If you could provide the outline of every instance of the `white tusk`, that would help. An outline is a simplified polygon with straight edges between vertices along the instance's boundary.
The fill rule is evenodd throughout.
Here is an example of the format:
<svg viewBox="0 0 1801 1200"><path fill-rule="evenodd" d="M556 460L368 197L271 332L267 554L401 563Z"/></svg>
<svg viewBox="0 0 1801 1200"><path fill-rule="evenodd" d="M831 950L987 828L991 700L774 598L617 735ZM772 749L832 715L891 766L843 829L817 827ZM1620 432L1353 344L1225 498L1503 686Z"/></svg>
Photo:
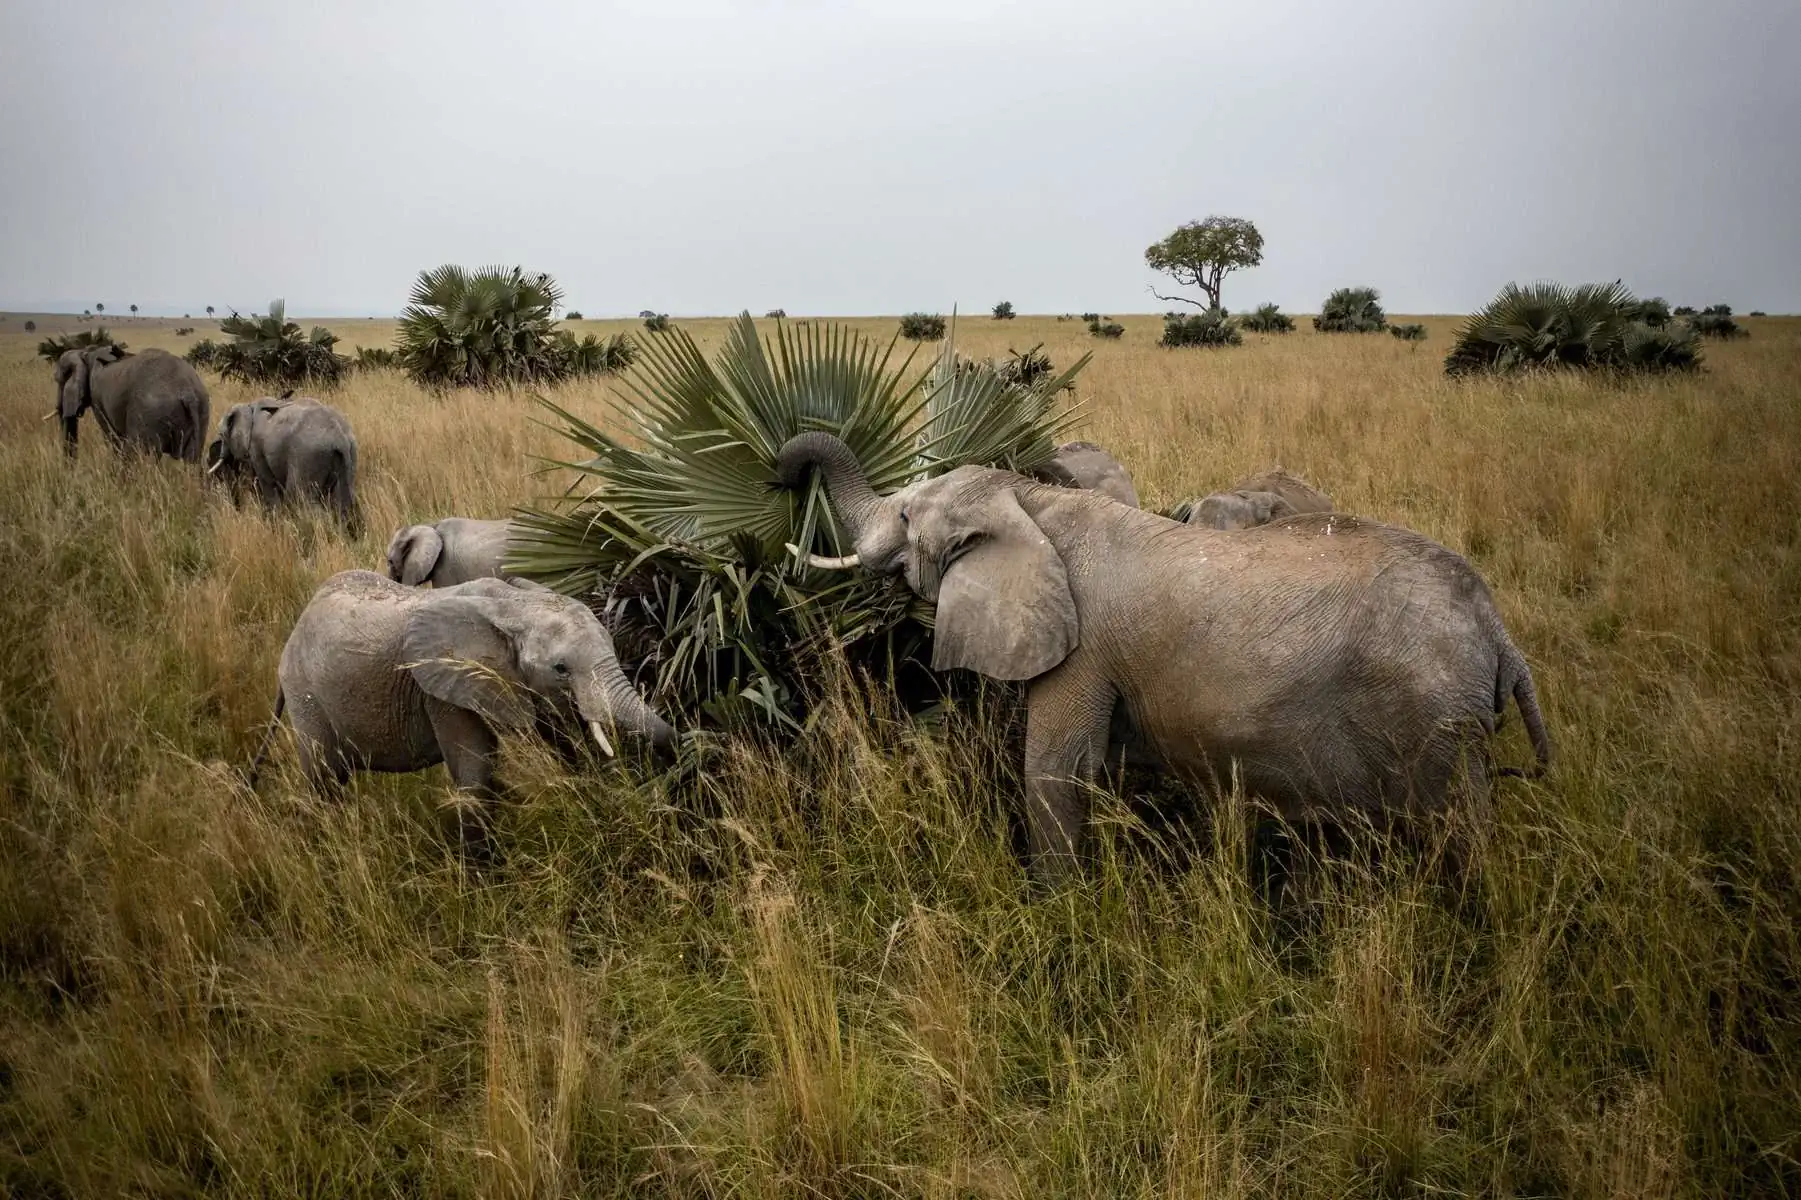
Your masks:
<svg viewBox="0 0 1801 1200"><path fill-rule="evenodd" d="M59 415L59 410L51 410L50 412L46 413L42 420L47 421L54 419Z"/></svg>
<svg viewBox="0 0 1801 1200"><path fill-rule="evenodd" d="M217 472L224 464L224 459L220 457L214 464L207 468L207 474L211 475Z"/></svg>
<svg viewBox="0 0 1801 1200"><path fill-rule="evenodd" d="M604 754L610 758L615 756L615 752L602 727L598 721L589 721L589 727Z"/></svg>
<svg viewBox="0 0 1801 1200"><path fill-rule="evenodd" d="M803 555L798 546L788 542L785 547L793 556L804 561L811 567L828 570L846 570L860 566L860 557L856 553L840 557L829 557L811 553Z"/></svg>

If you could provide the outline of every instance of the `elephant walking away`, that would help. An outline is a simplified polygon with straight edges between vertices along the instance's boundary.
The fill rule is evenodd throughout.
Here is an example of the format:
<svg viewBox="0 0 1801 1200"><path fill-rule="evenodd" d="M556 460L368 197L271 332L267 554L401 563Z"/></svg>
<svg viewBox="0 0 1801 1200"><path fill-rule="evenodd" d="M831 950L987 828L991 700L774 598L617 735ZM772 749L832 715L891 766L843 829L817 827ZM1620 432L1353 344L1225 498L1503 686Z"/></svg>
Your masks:
<svg viewBox="0 0 1801 1200"><path fill-rule="evenodd" d="M1220 530L1236 530L1254 527L1301 513L1333 511L1331 497L1278 467L1270 471L1241 480L1228 491L1210 494L1191 506L1186 519L1188 523Z"/></svg>
<svg viewBox="0 0 1801 1200"><path fill-rule="evenodd" d="M117 448L135 447L190 462L198 462L211 418L208 391L196 370L181 358L156 348L128 354L109 344L68 350L56 362L55 377L59 400L55 415L60 418L64 449L71 458L77 451L80 417L91 409L108 440Z"/></svg>
<svg viewBox="0 0 1801 1200"><path fill-rule="evenodd" d="M621 671L610 638L585 604L535 584L484 580L429 590L407 587L370 571L352 570L333 575L320 586L294 626L281 654L276 714L249 771L252 787L285 708L296 735L301 766L310 783L322 789L343 783L351 771L410 772L444 762L456 787L485 797L491 793L500 733L533 731L543 719L579 717L608 756L618 733L634 735L665 751L674 749L676 734L638 695Z"/></svg>
<svg viewBox="0 0 1801 1200"><path fill-rule="evenodd" d="M1034 474L1042 482L1094 491L1134 508L1139 507L1139 500L1130 473L1119 460L1103 448L1091 442L1075 441L1058 446L1052 459Z"/></svg>
<svg viewBox="0 0 1801 1200"><path fill-rule="evenodd" d="M355 490L358 448L348 420L335 409L313 398L265 399L233 406L221 420L215 441L207 447L208 471L252 479L263 502L272 506L284 498L313 497L328 503L342 520L354 527L357 517Z"/></svg>
<svg viewBox="0 0 1801 1200"><path fill-rule="evenodd" d="M410 586L429 583L440 588L480 578L502 577L501 565L511 527L511 521L449 517L432 524L416 524L396 531L386 552L388 578Z"/></svg>
<svg viewBox="0 0 1801 1200"><path fill-rule="evenodd" d="M1440 813L1467 755L1462 787L1477 810L1486 808L1490 735L1510 695L1519 707L1542 772L1552 753L1530 670L1504 628L1489 589L1466 559L1414 532L1340 514L1310 514L1232 534L1186 525L1075 489L1044 486L1011 472L966 466L884 497L874 493L848 446L831 435L808 432L788 441L778 456L778 481L794 488L818 467L840 525L856 540L854 556L808 560L821 567L857 565L881 575L903 574L912 591L935 604L934 669L967 668L996 679L1028 681L1025 760L1030 844L1038 872L1063 873L1080 850L1088 813L1088 790L1108 757L1110 721L1121 704L1135 737L1173 770L1200 781L1229 782L1235 767L1247 791L1273 802L1289 820L1306 821L1359 811L1379 821Z"/></svg>

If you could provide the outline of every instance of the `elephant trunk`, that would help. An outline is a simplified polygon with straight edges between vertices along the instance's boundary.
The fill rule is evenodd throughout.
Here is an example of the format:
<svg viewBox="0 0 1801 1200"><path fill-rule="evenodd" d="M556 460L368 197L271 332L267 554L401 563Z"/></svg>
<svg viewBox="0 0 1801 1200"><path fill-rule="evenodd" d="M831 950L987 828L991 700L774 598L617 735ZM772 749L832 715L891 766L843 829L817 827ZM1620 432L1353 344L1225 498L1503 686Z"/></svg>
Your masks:
<svg viewBox="0 0 1801 1200"><path fill-rule="evenodd" d="M798 488L805 483L808 467L818 467L825 480L829 501L837 519L854 541L860 538L879 501L854 453L840 438L823 432L807 432L789 439L778 454L776 467L779 484L787 488Z"/></svg>
<svg viewBox="0 0 1801 1200"><path fill-rule="evenodd" d="M609 661L597 671L591 685L577 690L577 707L603 751L610 756L615 752L607 736L609 726L648 740L658 751L673 752L677 742L676 731L640 697L614 661Z"/></svg>

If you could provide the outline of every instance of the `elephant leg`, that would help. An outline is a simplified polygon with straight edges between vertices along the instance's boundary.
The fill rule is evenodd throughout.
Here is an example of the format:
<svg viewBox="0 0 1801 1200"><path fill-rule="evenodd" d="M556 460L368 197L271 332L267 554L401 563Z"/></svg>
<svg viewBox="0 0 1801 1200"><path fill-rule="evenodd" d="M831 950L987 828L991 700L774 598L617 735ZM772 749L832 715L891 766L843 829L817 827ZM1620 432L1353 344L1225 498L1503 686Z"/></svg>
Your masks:
<svg viewBox="0 0 1801 1200"><path fill-rule="evenodd" d="M1025 764L1028 839L1033 873L1044 881L1067 878L1077 867L1090 807L1090 790L1105 762L1110 724L1117 695L1114 688L1072 659L1034 681L1028 689Z"/></svg>
<svg viewBox="0 0 1801 1200"><path fill-rule="evenodd" d="M334 799L339 797L349 778L349 767L342 754L338 752L330 735L313 735L296 727L295 742L298 761L304 777L315 792L323 797Z"/></svg>
<svg viewBox="0 0 1801 1200"><path fill-rule="evenodd" d="M428 698L427 711L444 763L459 794L449 807L457 843L475 859L485 862L492 859L492 845L485 811L488 803L499 794L493 775L500 741L489 725L474 713Z"/></svg>

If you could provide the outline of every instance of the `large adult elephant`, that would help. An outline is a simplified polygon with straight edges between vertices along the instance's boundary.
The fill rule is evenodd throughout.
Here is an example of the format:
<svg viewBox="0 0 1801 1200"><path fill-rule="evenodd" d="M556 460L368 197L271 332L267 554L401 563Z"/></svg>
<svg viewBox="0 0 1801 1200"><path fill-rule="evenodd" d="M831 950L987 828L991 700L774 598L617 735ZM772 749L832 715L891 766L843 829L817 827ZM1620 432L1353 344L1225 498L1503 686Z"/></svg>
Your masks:
<svg viewBox="0 0 1801 1200"><path fill-rule="evenodd" d="M1102 447L1092 442L1074 441L1058 446L1052 458L1035 473L1035 477L1044 482L1094 491L1134 508L1139 507L1139 500L1130 473L1118 459Z"/></svg>
<svg viewBox="0 0 1801 1200"><path fill-rule="evenodd" d="M302 397L293 399L266 398L233 406L221 420L216 440L207 447L208 471L251 478L265 504L273 506L282 499L312 497L329 503L343 521L355 523L357 511L355 495L357 444L347 419L335 409L315 399Z"/></svg>
<svg viewBox="0 0 1801 1200"><path fill-rule="evenodd" d="M118 449L133 447L197 463L211 416L207 389L195 369L181 358L156 348L130 353L108 344L67 350L57 361L55 372L63 445L68 456L76 455L80 417L91 409L108 440Z"/></svg>
<svg viewBox="0 0 1801 1200"><path fill-rule="evenodd" d="M604 753L615 752L609 734L634 734L665 750L674 748L675 732L637 694L620 670L609 636L584 604L534 584L483 580L428 591L404 586L371 571L353 570L333 575L319 587L293 627L280 657L275 715L250 773L253 783L285 707L296 734L302 768L310 783L323 789L344 782L352 770L409 773L444 761L457 788L487 796L491 791L500 733L534 731L547 720L577 718L586 723Z"/></svg>
<svg viewBox="0 0 1801 1200"><path fill-rule="evenodd" d="M778 482L794 488L817 466L840 524L855 539L855 555L813 562L904 575L911 590L935 604L934 669L967 668L996 679L1029 681L1025 759L1030 843L1038 869L1061 872L1079 851L1089 806L1086 788L1107 760L1110 719L1122 704L1134 735L1174 770L1205 780L1228 781L1236 767L1244 786L1298 821L1359 810L1378 820L1442 811L1465 753L1477 760L1462 776L1479 803L1488 789L1487 742L1510 695L1521 711L1542 771L1552 753L1527 663L1507 634L1485 582L1464 558L1414 532L1339 514L1313 514L1233 534L1189 526L1075 489L1043 486L1011 472L966 466L885 497L875 494L847 445L829 434L807 433L790 440L778 455Z"/></svg>

